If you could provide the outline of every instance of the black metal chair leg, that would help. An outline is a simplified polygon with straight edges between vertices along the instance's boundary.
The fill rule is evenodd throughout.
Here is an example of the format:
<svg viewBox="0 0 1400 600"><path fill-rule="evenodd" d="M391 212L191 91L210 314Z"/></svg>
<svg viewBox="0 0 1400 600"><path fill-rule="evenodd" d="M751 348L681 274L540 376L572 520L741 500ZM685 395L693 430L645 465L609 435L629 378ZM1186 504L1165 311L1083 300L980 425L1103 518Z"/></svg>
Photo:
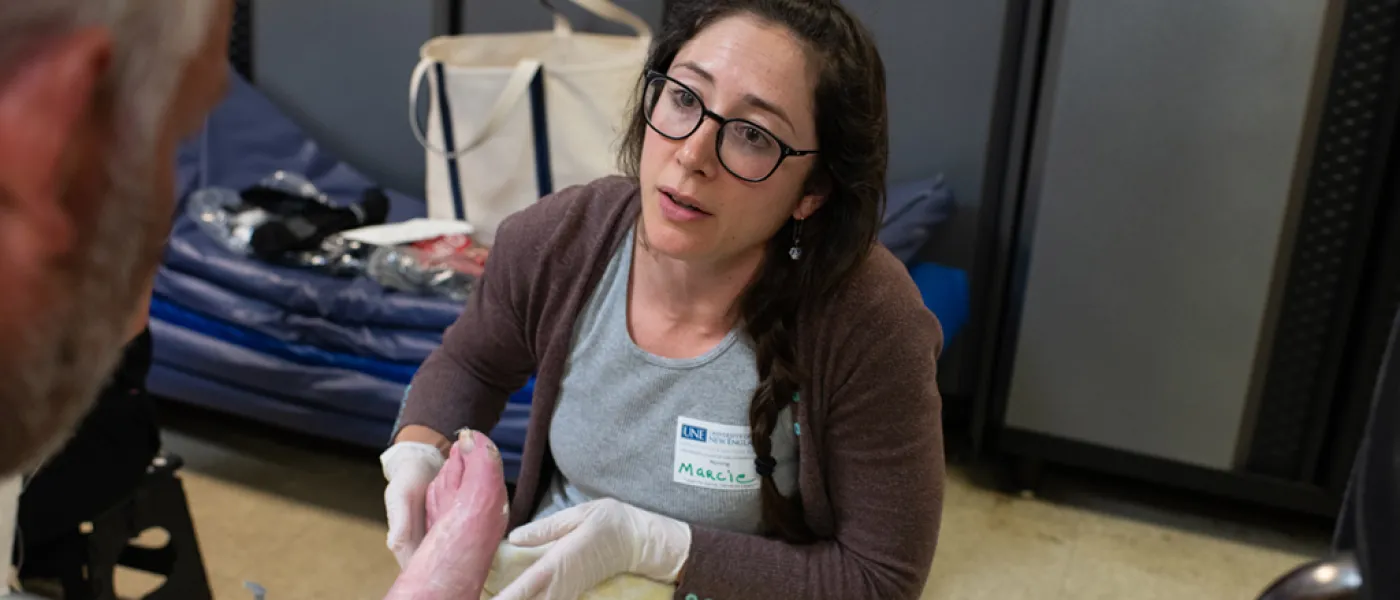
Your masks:
<svg viewBox="0 0 1400 600"><path fill-rule="evenodd" d="M162 456L152 463L139 487L129 498L92 521L90 530L75 530L71 536L41 557L37 557L25 568L29 576L57 579L62 586L65 600L116 600L115 581L116 569L120 565L166 578L161 587L144 596L144 600L212 600L212 595L183 485L176 473L182 463L178 457ZM162 528L169 534L169 542L162 548L148 548L131 545L142 532L152 528Z"/></svg>
<svg viewBox="0 0 1400 600"><path fill-rule="evenodd" d="M119 565L149 573L157 574L173 572L176 562L177 553L173 547L168 545L160 548L148 548L133 546L127 546L122 552L118 560Z"/></svg>
<svg viewBox="0 0 1400 600"><path fill-rule="evenodd" d="M141 513L138 517L139 522L146 527L161 526L169 532L169 568L164 571L167 579L163 586L145 597L149 600L212 600L212 595L182 483L179 478L171 474L158 477L151 490L153 497L141 507ZM137 565L123 562L127 566L137 567Z"/></svg>

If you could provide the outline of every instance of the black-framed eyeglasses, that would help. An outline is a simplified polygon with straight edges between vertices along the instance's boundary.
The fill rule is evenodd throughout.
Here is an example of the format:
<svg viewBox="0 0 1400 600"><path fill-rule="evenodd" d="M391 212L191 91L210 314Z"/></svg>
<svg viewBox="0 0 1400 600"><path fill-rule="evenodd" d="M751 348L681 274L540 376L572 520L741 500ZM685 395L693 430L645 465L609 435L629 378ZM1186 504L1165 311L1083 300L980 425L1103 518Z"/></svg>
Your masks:
<svg viewBox="0 0 1400 600"><path fill-rule="evenodd" d="M739 179L751 182L760 182L770 177L786 158L816 154L819 150L797 150L782 141L762 126L744 119L726 118L707 109L698 95L689 87L659 72L648 71L645 83L643 102L644 115L649 126L660 135L673 140L686 139L696 131L707 117L720 124L720 131L716 138L716 154L726 170Z"/></svg>

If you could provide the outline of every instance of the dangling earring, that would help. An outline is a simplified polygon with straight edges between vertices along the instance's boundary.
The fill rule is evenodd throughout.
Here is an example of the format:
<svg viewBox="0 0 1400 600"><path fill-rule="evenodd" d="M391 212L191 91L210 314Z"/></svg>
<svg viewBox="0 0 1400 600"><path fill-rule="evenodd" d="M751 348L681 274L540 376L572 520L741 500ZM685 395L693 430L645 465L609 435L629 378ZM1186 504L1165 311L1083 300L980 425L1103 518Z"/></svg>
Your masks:
<svg viewBox="0 0 1400 600"><path fill-rule="evenodd" d="M803 220L797 220L793 232L793 244L789 251L790 258L795 261L801 258L802 254L802 249L800 245L801 241L800 237Z"/></svg>

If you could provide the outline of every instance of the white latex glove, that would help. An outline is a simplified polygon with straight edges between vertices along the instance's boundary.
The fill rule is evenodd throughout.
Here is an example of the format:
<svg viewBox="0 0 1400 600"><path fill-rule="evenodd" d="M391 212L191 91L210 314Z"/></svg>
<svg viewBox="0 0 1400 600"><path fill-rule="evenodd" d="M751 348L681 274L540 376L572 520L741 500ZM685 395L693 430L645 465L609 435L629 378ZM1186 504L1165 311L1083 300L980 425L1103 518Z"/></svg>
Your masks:
<svg viewBox="0 0 1400 600"><path fill-rule="evenodd" d="M510 544L525 548L549 545L542 556L497 596L496 600L573 600L614 576L621 574L637 574L666 584L674 584L688 557L691 541L691 530L688 524L643 510L612 499L603 499L573 507L517 529L507 538Z"/></svg>
<svg viewBox="0 0 1400 600"><path fill-rule="evenodd" d="M417 442L400 442L393 445L380 456L384 474L388 483L385 490L385 505L388 524L387 546L394 554L401 568L405 567L425 537L426 531L426 497L429 486L442 468L445 460L440 450L433 445Z"/></svg>

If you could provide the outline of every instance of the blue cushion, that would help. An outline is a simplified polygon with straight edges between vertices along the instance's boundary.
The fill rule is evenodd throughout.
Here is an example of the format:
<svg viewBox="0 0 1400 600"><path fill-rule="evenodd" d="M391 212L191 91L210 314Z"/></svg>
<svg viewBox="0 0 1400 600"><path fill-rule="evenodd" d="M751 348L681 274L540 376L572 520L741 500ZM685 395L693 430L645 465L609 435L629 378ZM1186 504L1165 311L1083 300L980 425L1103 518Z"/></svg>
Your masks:
<svg viewBox="0 0 1400 600"><path fill-rule="evenodd" d="M910 270L910 274L921 294L924 303L939 320L943 330L945 348L949 345L968 320L970 311L970 288L966 271L930 262L915 264Z"/></svg>
<svg viewBox="0 0 1400 600"><path fill-rule="evenodd" d="M920 251L932 236L934 227L950 218L955 205L952 191L946 186L942 174L928 179L889 185L886 206L879 235L879 241L907 265L914 260Z"/></svg>
<svg viewBox="0 0 1400 600"><path fill-rule="evenodd" d="M175 303L163 296L156 295L151 299L150 310L151 317L235 345L301 365L346 369L366 374L381 379L405 385L409 384L418 367L418 363L399 363L337 352L318 346L285 341L238 324L199 314Z"/></svg>
<svg viewBox="0 0 1400 600"><path fill-rule="evenodd" d="M511 394L508 399L508 403L530 405L532 401L536 379L534 376L531 376L525 385L520 389Z"/></svg>

